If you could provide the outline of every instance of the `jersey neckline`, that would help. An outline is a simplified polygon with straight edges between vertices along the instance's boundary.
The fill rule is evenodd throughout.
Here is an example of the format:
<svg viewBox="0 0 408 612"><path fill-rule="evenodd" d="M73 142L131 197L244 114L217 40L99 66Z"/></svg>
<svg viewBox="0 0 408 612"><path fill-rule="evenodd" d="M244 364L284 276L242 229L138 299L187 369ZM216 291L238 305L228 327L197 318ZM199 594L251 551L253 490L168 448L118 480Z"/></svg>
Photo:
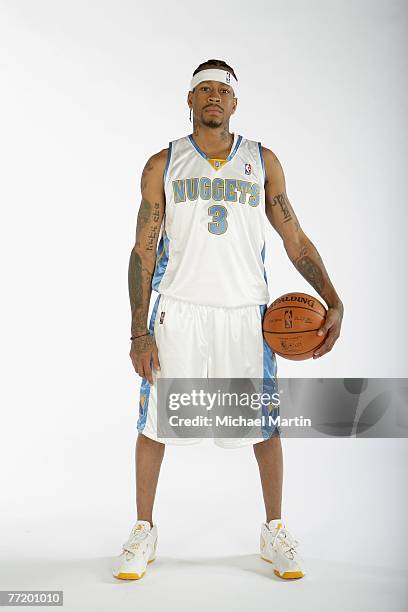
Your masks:
<svg viewBox="0 0 408 612"><path fill-rule="evenodd" d="M193 134L188 134L188 139L195 150L200 156L211 163L210 160L215 159L226 162L232 160L236 153L240 145L242 140L242 136L234 133L234 138L231 149L230 153L225 160L219 160L219 158L211 158L204 153L197 144L193 138Z"/></svg>

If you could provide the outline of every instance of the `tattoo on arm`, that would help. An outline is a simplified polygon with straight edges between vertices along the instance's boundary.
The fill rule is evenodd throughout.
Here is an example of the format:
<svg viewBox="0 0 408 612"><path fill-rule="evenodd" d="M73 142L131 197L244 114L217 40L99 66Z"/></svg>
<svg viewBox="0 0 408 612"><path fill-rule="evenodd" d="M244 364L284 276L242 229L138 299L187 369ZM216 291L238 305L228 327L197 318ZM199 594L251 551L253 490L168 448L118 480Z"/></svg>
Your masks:
<svg viewBox="0 0 408 612"><path fill-rule="evenodd" d="M290 209L290 205L287 197L285 193L281 193L273 197L272 202L272 206L279 205L283 216L283 221L284 223L292 220Z"/></svg>
<svg viewBox="0 0 408 612"><path fill-rule="evenodd" d="M142 334L147 327L147 321L148 309L145 308L145 300L143 299L146 294L147 286L151 278L151 274L143 266L141 258L134 247L130 255L128 275L129 295L132 315L131 330L132 335Z"/></svg>
<svg viewBox="0 0 408 612"><path fill-rule="evenodd" d="M155 245L159 231L160 227L159 228L160 210L160 206L158 202L155 202L151 210L151 224L147 235L146 242L146 250L151 251L155 249Z"/></svg>
<svg viewBox="0 0 408 612"><path fill-rule="evenodd" d="M141 182L141 188L142 194L145 189L146 189L148 181L149 172L153 169L154 166L152 162L148 161L146 164L142 173Z"/></svg>
<svg viewBox="0 0 408 612"><path fill-rule="evenodd" d="M131 331L134 336L138 335L147 329L147 322L149 305L151 293L151 281L154 273L155 261L155 246L160 228L160 205L157 201L152 205L149 201L143 199L139 209L137 222L136 243L131 253L129 262L128 277L129 294L132 317ZM145 252L148 257L142 257Z"/></svg>
<svg viewBox="0 0 408 612"><path fill-rule="evenodd" d="M317 259L321 260L319 256L312 259L308 254L309 250L307 245L302 245L297 257L292 260L295 266L302 275L318 292L323 298L322 292L325 285L324 275L322 270L318 264Z"/></svg>
<svg viewBox="0 0 408 612"><path fill-rule="evenodd" d="M299 271L304 277L319 293L323 290L324 284L324 280L323 275L321 270L311 258L307 256L303 256L296 262L296 266Z"/></svg>
<svg viewBox="0 0 408 612"><path fill-rule="evenodd" d="M285 247L288 255L293 264L302 275L327 303L329 307L339 301L337 294L331 282L321 257L319 253L311 241L306 236L301 244L286 242Z"/></svg>

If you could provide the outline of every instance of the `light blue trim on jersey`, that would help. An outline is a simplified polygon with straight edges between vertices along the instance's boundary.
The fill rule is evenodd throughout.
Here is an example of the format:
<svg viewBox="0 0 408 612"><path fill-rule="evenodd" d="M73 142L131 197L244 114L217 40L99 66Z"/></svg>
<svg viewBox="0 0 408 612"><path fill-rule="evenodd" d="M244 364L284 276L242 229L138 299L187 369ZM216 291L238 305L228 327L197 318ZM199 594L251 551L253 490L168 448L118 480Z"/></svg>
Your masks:
<svg viewBox="0 0 408 612"><path fill-rule="evenodd" d="M261 253L261 255L263 263L265 262L265 250L266 244L264 241L263 247ZM267 285L268 283L267 276L266 272L265 263L264 266L264 278Z"/></svg>
<svg viewBox="0 0 408 612"><path fill-rule="evenodd" d="M192 136L192 134L191 133L188 137L191 143L197 151L203 158L207 160L209 159L207 155L201 150L195 142Z"/></svg>
<svg viewBox="0 0 408 612"><path fill-rule="evenodd" d="M263 155L261 142L258 142L259 156L260 154L261 163L264 179L264 185L266 181L266 174L265 170L264 157Z"/></svg>
<svg viewBox="0 0 408 612"><path fill-rule="evenodd" d="M151 286L154 291L159 291L159 286L162 278L164 274L168 263L169 257L169 244L170 242L166 234L165 230L164 230L157 249L156 260L156 264L154 274L152 280Z"/></svg>
<svg viewBox="0 0 408 612"><path fill-rule="evenodd" d="M192 135L191 133L188 137L191 143L199 154L205 159L207 160L211 159L201 150L194 140ZM234 148L234 149L226 159L226 161L230 161L235 155L241 143L243 137L239 134Z"/></svg>
<svg viewBox="0 0 408 612"><path fill-rule="evenodd" d="M227 161L230 161L235 155L240 145L242 140L242 136L240 135L239 135L235 146L233 150L227 158Z"/></svg>
<svg viewBox="0 0 408 612"><path fill-rule="evenodd" d="M169 145L167 158L166 165L164 171L164 177L163 179L164 183L164 187L166 183L167 174L170 163L172 151L172 142L169 142Z"/></svg>
<svg viewBox="0 0 408 612"><path fill-rule="evenodd" d="M137 424L137 430L142 433L146 423L147 416L150 391L151 386L147 378L142 378L142 381L140 389L139 410L139 416ZM159 294L156 299L156 301L153 308L149 325L149 331L150 335L154 335L154 326L158 307L161 294ZM152 358L150 364L152 367Z"/></svg>
<svg viewBox="0 0 408 612"><path fill-rule="evenodd" d="M278 393L278 382L276 377L277 373L277 365L276 356L263 337L263 378L262 393L266 393L271 396L275 393ZM275 418L280 414L279 410L279 406L266 406L264 402L262 402L262 413L265 417L265 425L262 425L262 432L264 439L268 439L274 435L281 434L281 429L279 425L269 424L267 418L269 415ZM267 308L267 304L259 305L261 319L261 323ZM276 398L271 398L275 404L276 404Z"/></svg>

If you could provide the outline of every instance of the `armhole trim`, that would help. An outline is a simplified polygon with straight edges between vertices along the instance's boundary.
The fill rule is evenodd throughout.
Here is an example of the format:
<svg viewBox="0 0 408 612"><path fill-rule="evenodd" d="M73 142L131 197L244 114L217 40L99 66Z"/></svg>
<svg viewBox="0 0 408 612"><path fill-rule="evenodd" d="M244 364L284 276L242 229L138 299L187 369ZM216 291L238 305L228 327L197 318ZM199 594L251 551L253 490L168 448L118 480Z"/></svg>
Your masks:
<svg viewBox="0 0 408 612"><path fill-rule="evenodd" d="M163 180L164 186L165 188L167 176L168 170L170 164L172 152L172 142L169 142L168 152L167 156L166 167L165 165Z"/></svg>
<svg viewBox="0 0 408 612"><path fill-rule="evenodd" d="M265 186L266 178L265 167L264 163L264 159L262 150L262 146L261 142L258 142L258 146L261 163L263 174L264 180L264 184Z"/></svg>

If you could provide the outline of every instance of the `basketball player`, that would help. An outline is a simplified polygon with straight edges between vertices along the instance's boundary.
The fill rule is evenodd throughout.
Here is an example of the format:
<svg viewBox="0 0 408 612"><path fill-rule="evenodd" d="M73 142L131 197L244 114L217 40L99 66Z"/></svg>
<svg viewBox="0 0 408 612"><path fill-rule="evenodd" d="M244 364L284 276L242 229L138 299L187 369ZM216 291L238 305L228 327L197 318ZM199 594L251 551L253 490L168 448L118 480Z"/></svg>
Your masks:
<svg viewBox="0 0 408 612"><path fill-rule="evenodd" d="M136 239L129 263L129 288L132 316L130 355L136 372L142 377L136 450L137 520L116 562L113 576L123 579L138 579L144 575L148 563L156 557L157 527L153 522L152 513L158 478L166 443L192 444L200 439L160 439L157 435L157 378L268 378L276 381L276 357L263 339L262 318L270 298L264 265L265 251L264 222L266 217L281 237L289 258L302 275L328 304L328 315L319 332L328 336L314 355L315 359L331 350L340 333L343 306L330 280L319 253L303 231L286 194L284 173L276 155L270 150L229 130L229 119L237 109L238 83L234 70L221 60L208 60L194 71L187 100L193 119L193 133L174 141L147 161L141 180L142 200L137 218ZM261 557L271 563L275 574L283 579L302 578L305 574L304 562L297 549L298 543L286 527L281 515L282 476L283 470L279 426L263 430L258 439L215 438L215 443L226 449L252 444L259 467L267 520L261 527ZM158 292L148 327L147 323L152 288Z"/></svg>

